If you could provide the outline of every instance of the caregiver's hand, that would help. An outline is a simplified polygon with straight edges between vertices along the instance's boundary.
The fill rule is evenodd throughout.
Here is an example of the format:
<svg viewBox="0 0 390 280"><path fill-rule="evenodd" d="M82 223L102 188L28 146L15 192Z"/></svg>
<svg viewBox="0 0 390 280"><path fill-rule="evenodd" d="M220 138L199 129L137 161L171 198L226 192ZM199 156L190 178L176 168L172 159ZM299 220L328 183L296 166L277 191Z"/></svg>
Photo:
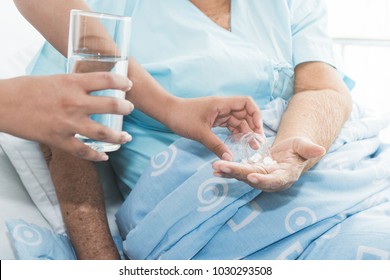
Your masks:
<svg viewBox="0 0 390 280"><path fill-rule="evenodd" d="M305 169L310 160L324 155L326 151L323 147L312 142L310 139L302 137L295 137L286 139L278 143L271 148L271 152L272 158L277 162L268 165L264 164L256 164L252 165L220 160L213 163L214 175L227 178L235 178L246 183L254 188L269 192L275 192L284 190L288 188L297 181Z"/></svg>
<svg viewBox="0 0 390 280"><path fill-rule="evenodd" d="M189 99L177 99L175 104L166 123L171 130L180 135L200 142L220 158L230 160L231 156L229 151L225 144L213 133L212 128L218 126L228 128L232 133L236 133L253 131L259 133L263 133L261 114L259 109L251 97L236 96L238 97L209 97Z"/></svg>
<svg viewBox="0 0 390 280"><path fill-rule="evenodd" d="M1 106L0 119L1 131L20 137L36 141L63 150L81 158L94 161L107 160L107 155L93 150L74 137L77 132L90 138L107 142L122 144L131 140L131 136L125 132L115 131L93 121L88 117L93 114L109 113L127 115L133 110L133 106L129 101L108 97L95 97L87 94L91 91L106 89L117 89L125 91L129 90L132 84L127 78L109 73L95 73L60 75L33 77L21 77L0 81Z"/></svg>

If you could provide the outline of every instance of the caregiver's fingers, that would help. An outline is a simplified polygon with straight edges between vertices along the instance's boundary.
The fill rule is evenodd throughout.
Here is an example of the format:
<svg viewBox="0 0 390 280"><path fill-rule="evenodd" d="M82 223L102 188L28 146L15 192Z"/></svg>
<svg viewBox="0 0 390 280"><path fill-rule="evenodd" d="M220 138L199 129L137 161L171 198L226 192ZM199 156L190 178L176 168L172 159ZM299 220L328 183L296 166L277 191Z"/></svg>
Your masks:
<svg viewBox="0 0 390 280"><path fill-rule="evenodd" d="M250 127L246 121L242 121L238 126L234 127L232 127L228 126L229 130L234 134L235 133L245 133L253 131Z"/></svg>
<svg viewBox="0 0 390 280"><path fill-rule="evenodd" d="M126 77L108 72L94 72L90 73L85 73L75 74L69 75L75 78L80 85L88 92L106 89L116 89L124 91L130 90L132 86L132 82Z"/></svg>
<svg viewBox="0 0 390 280"><path fill-rule="evenodd" d="M86 112L90 114L110 114L127 115L131 113L135 107L129 100L112 97L98 96L88 96L88 102L85 103Z"/></svg>
<svg viewBox="0 0 390 280"><path fill-rule="evenodd" d="M259 108L255 102L250 96L245 104L245 107L248 113L248 114L245 118L248 125L252 128L254 132L262 134L263 132L263 124L261 112Z"/></svg>
<svg viewBox="0 0 390 280"><path fill-rule="evenodd" d="M207 148L221 159L225 160L229 160L228 161L232 159L232 156L230 151L226 145L210 130L207 130L206 132L201 135L198 135L201 137L197 140L200 142Z"/></svg>
<svg viewBox="0 0 390 280"><path fill-rule="evenodd" d="M108 156L107 154L103 152L99 152L95 150L83 143L75 137L71 137L66 139L57 145L57 148L59 148L64 151L76 157L87 160L92 161L106 161L108 160Z"/></svg>
<svg viewBox="0 0 390 280"><path fill-rule="evenodd" d="M221 116L225 115L230 114L234 116L238 119L245 119L252 130L258 133L262 133L262 119L260 110L252 98L248 96L238 96L236 97L231 97L229 100L229 104L225 104L228 106L222 106L219 108Z"/></svg>
<svg viewBox="0 0 390 280"><path fill-rule="evenodd" d="M128 142L132 140L131 135L124 131L117 131L102 125L88 118L83 122L81 123L77 132L79 134L94 140L96 140L116 144L123 144Z"/></svg>
<svg viewBox="0 0 390 280"><path fill-rule="evenodd" d="M80 158L91 161L105 161L109 159L106 153L98 152L89 147L76 138L71 136L67 138L65 137L60 139L57 143L56 148ZM50 168L51 163L53 158L52 147L46 144L40 143L40 148L42 152L46 162L47 166Z"/></svg>
<svg viewBox="0 0 390 280"><path fill-rule="evenodd" d="M249 106L248 104L243 110L237 111L232 112L233 118L229 119L229 120L233 125L233 122L239 123L244 123L244 122L249 126L251 130L257 133L263 133L263 128L261 112L256 105L256 108L252 108L252 104L248 102Z"/></svg>

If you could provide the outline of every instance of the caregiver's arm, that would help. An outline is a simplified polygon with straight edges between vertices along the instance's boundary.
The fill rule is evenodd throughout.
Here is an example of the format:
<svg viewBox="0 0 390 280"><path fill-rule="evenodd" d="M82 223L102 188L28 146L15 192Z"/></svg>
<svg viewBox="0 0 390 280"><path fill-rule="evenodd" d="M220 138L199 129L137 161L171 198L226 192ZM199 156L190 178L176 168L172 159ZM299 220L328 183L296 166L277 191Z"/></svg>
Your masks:
<svg viewBox="0 0 390 280"><path fill-rule="evenodd" d="M129 114L134 106L128 101L111 98L101 98L90 96L90 91L108 88L116 88L120 90L130 89L131 83L124 77L107 73L87 73L85 74L38 76L31 77L26 76L9 79L0 80L0 131L31 140L36 141L59 148L81 158L97 161L108 159L107 155L93 150L78 140L73 136L77 133L96 139L109 142L122 144L130 140L130 136L126 133L112 130L91 120L89 116L95 113L106 113Z"/></svg>
<svg viewBox="0 0 390 280"><path fill-rule="evenodd" d="M278 163L273 165L258 165L252 166L222 161L214 163L215 175L226 177L233 177L246 182L253 187L267 191L279 191L290 187L308 169L318 162L334 141L350 114L352 106L351 96L336 70L327 64L318 62L309 62L298 65L295 70L295 92L282 119L277 135L271 150L272 156Z"/></svg>
<svg viewBox="0 0 390 280"><path fill-rule="evenodd" d="M126 98L132 102L136 108L168 126L171 130L180 135L200 142L221 158L228 158L229 152L227 148L211 130L212 126L225 126L233 132L245 132L251 130L261 133L262 129L260 111L250 97L238 97L222 101L222 98L215 97L203 99L196 99L184 100L173 96L157 83L152 76L139 65L135 59L130 58L128 76L133 83L132 90L127 92ZM65 56L67 55L69 20L70 9L90 10L83 0L70 0L66 1L54 0L14 0L19 10L42 34L53 46ZM95 34L102 34L100 31ZM194 128L189 131L189 127Z"/></svg>

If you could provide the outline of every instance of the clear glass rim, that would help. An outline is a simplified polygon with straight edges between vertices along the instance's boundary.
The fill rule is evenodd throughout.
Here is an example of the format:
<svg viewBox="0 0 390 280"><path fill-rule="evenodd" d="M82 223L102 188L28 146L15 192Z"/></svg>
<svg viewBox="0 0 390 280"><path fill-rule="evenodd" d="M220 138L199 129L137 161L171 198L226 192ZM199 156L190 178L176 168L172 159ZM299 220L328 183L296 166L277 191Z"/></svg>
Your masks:
<svg viewBox="0 0 390 280"><path fill-rule="evenodd" d="M76 9L72 9L71 11L71 15L78 15L92 17L99 18L116 20L121 21L130 21L131 19L131 17L119 15L110 14L108 13L104 13L89 11L80 10Z"/></svg>

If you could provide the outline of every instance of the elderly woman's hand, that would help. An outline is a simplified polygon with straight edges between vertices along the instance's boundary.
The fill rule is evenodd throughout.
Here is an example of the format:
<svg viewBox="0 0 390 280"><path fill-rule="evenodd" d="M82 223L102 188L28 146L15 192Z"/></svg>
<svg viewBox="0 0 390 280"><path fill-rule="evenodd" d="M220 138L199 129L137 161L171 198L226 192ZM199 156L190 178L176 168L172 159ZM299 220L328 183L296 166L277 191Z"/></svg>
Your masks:
<svg viewBox="0 0 390 280"><path fill-rule="evenodd" d="M285 190L298 180L308 164L310 160L324 155L326 151L323 147L313 143L310 139L302 137L292 137L284 140L274 145L271 150L272 157L276 162L269 164L246 164L226 161L222 160L216 161L213 165L214 170L214 175L227 178L235 178L246 183L254 188L269 192L273 192Z"/></svg>
<svg viewBox="0 0 390 280"><path fill-rule="evenodd" d="M238 96L236 97L209 97L189 99L177 99L174 106L172 106L169 117L165 122L172 131L181 136L195 140L201 143L222 159L229 160L232 158L229 150L226 146L212 131L212 127L225 127L233 133L247 132L252 131L259 133L263 133L261 114L259 109L251 97Z"/></svg>

